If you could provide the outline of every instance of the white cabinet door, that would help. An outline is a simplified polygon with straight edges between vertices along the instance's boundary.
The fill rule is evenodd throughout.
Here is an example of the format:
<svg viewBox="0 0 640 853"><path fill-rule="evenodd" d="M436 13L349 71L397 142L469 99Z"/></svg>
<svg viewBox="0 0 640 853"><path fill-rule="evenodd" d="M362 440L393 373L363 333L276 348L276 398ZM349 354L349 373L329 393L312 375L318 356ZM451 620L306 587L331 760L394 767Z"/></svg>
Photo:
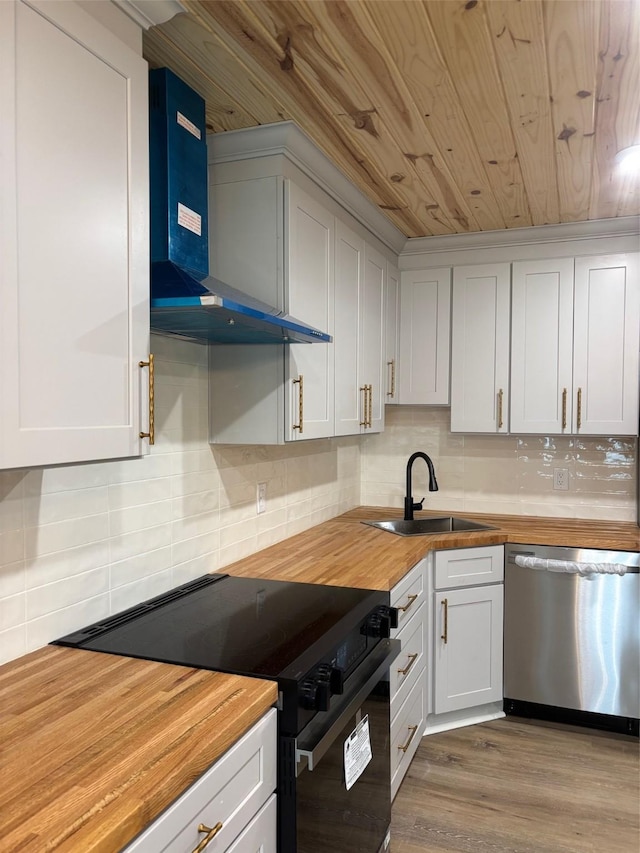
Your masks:
<svg viewBox="0 0 640 853"><path fill-rule="evenodd" d="M359 434L363 429L365 405L364 393L360 390L359 373L359 342L361 335L360 319L364 265L364 240L337 219L336 224L335 273L335 312L334 335L335 363L335 435Z"/></svg>
<svg viewBox="0 0 640 853"><path fill-rule="evenodd" d="M562 259L513 263L512 294L511 395L510 427L512 433L559 433L571 431L573 327L573 287L574 259Z"/></svg>
<svg viewBox="0 0 640 853"><path fill-rule="evenodd" d="M360 387L369 388L364 394L367 399L367 414L364 419L367 425L362 431L379 432L384 428L384 395L383 380L384 328L386 259L369 245L365 244L363 287L360 309L360 362L359 381Z"/></svg>
<svg viewBox="0 0 640 853"><path fill-rule="evenodd" d="M288 250L286 254L286 308L289 314L303 319L313 327L332 334L334 314L334 256L335 220L331 213L291 182L285 184L285 215L288 226ZM334 349L332 344L316 343L310 345L289 346L287 356L290 393L284 395L288 407L286 417L287 439L330 437L334 430Z"/></svg>
<svg viewBox="0 0 640 853"><path fill-rule="evenodd" d="M480 587L470 587L434 593L434 712L438 714L481 705L502 700L503 640L503 584Z"/></svg>
<svg viewBox="0 0 640 853"><path fill-rule="evenodd" d="M147 429L147 405L139 390L146 387L147 375L137 364L148 357L149 335L148 157L147 62L73 2L0 2L0 179L2 186L0 213L0 467L19 467L137 455L144 451L139 432Z"/></svg>
<svg viewBox="0 0 640 853"><path fill-rule="evenodd" d="M637 254L575 258L574 324L573 399L573 431L582 434L604 434L609 435L638 434L638 360L640 317L640 273Z"/></svg>
<svg viewBox="0 0 640 853"><path fill-rule="evenodd" d="M385 387L385 404L398 404L398 385L397 378L399 335L399 311L400 275L397 268L388 261L387 266L385 312Z"/></svg>
<svg viewBox="0 0 640 853"><path fill-rule="evenodd" d="M401 285L399 402L403 404L434 404L447 405L449 401L450 328L451 272L449 268L401 272Z"/></svg>
<svg viewBox="0 0 640 853"><path fill-rule="evenodd" d="M510 287L510 265L506 263L454 267L453 277L451 371L451 432L508 433L509 393Z"/></svg>

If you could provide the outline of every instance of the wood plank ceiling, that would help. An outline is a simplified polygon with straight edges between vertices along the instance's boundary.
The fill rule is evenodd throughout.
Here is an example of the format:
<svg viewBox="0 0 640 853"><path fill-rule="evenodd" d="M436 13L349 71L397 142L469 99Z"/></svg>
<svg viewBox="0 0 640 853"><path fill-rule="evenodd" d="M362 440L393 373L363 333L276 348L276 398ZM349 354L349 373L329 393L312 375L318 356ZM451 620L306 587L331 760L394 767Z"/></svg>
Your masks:
<svg viewBox="0 0 640 853"><path fill-rule="evenodd" d="M218 132L286 120L294 120L364 193L408 238L634 215L640 212L640 178L617 175L613 159L618 150L640 141L640 2L634 0L290 0L182 0L187 12L145 34L144 53L152 67L167 65L205 97L209 131Z"/></svg>

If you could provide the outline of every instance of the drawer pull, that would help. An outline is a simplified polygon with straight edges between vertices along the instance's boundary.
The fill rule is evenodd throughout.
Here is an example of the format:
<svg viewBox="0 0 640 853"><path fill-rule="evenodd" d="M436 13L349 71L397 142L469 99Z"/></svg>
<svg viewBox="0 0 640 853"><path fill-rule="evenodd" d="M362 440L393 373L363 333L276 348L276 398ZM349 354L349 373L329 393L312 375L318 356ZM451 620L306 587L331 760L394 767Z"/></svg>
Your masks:
<svg viewBox="0 0 640 853"><path fill-rule="evenodd" d="M397 608L398 611L406 612L410 609L413 604L418 597L418 595L414 594L412 595L408 595L407 600L407 605L400 607L399 605Z"/></svg>
<svg viewBox="0 0 640 853"><path fill-rule="evenodd" d="M198 833L208 833L191 853L201 853L209 843L220 831L223 827L222 822L218 822L211 828L201 823L198 827Z"/></svg>
<svg viewBox="0 0 640 853"><path fill-rule="evenodd" d="M446 597L441 601L444 609L443 614L443 633L441 636L441 638L446 645L448 641L448 601Z"/></svg>
<svg viewBox="0 0 640 853"><path fill-rule="evenodd" d="M418 653L413 653L415 654L408 655L408 663L406 667L402 669L398 669L398 674L407 675L410 670L418 657Z"/></svg>
<svg viewBox="0 0 640 853"><path fill-rule="evenodd" d="M410 733L409 737L405 744L397 747L405 754L408 749L416 733L418 726L414 725L415 726L409 726L408 730Z"/></svg>

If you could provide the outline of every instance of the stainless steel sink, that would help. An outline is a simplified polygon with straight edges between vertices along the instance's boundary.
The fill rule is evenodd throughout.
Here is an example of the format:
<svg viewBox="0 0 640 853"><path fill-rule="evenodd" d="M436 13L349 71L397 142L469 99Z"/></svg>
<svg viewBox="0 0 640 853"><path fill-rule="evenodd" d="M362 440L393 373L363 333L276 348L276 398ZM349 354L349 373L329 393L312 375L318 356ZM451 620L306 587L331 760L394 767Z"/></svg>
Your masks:
<svg viewBox="0 0 640 853"><path fill-rule="evenodd" d="M411 520L397 519L373 521L364 521L364 523L401 536L429 535L447 533L476 531L496 529L495 527L459 517L448 516L450 517L425 517Z"/></svg>

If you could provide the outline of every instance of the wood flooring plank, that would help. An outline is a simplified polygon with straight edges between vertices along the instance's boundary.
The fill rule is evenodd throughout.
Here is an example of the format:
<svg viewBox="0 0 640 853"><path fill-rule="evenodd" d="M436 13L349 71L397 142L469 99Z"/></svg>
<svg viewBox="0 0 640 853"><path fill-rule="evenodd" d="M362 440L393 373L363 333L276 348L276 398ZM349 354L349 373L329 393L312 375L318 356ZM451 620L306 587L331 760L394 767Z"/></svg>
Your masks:
<svg viewBox="0 0 640 853"><path fill-rule="evenodd" d="M392 853L565 853L636 853L640 847L640 764L637 738L509 718L425 737L394 802L392 818Z"/></svg>

